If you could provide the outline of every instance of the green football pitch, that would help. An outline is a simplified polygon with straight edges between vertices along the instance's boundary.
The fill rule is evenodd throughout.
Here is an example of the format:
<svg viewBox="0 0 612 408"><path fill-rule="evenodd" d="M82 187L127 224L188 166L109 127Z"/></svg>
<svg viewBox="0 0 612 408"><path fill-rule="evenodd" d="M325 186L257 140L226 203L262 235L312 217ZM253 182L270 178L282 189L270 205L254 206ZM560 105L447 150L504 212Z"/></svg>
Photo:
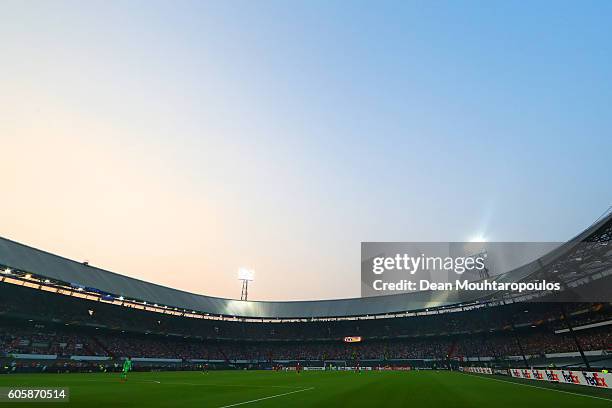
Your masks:
<svg viewBox="0 0 612 408"><path fill-rule="evenodd" d="M483 376L441 371L383 372L304 372L236 371L212 371L207 374L199 372L166 372L130 373L128 381L122 384L118 374L62 374L6 375L0 376L0 387L29 388L65 387L69 389L70 401L61 403L43 403L43 406L61 406L90 407L98 406L129 407L224 407L244 406L256 407L377 407L381 406L396 407L494 407L498 408L537 407L612 407L612 392L583 386L555 385L513 380L497 376ZM34 403L17 403L1 402L0 406L40 406L40 402Z"/></svg>

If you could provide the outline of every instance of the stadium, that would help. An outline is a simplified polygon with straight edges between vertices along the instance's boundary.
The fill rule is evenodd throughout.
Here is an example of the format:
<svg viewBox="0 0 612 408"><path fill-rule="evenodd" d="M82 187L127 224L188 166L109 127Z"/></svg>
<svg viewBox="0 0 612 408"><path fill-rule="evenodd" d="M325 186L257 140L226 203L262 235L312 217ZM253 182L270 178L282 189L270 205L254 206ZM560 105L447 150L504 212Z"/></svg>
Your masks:
<svg viewBox="0 0 612 408"><path fill-rule="evenodd" d="M508 406L534 401L562 406L604 406L612 402L606 370L612 363L612 306L606 301L612 277L612 214L608 214L558 249L500 278L505 281L527 282L554 275L579 300L586 289L598 288L601 302L552 301L544 295L496 293L458 299L421 292L377 297L315 301L269 302L224 299L189 293L130 278L4 239L0 240L1 287L0 315L3 386L69 385L71 403L85 405L88 397L111 404L118 394L127 390L152 406L180 405L230 406L255 403L261 406L375 405L371 392L389 394L391 405L426 387L434 388L429 399L458 406L471 406L470 392L478 392L480 402ZM122 389L116 389L120 368L128 356L133 362L133 373ZM496 398L507 391L508 395L501 401ZM348 391L353 393L348 402L344 400ZM439 387L446 391L441 395L434 391ZM594 250L585 253L584 244Z"/></svg>
<svg viewBox="0 0 612 408"><path fill-rule="evenodd" d="M271 407L595 408L612 406L612 181L610 163L612 148L612 1L560 2L483 1L159 0L0 0L0 406L192 408Z"/></svg>

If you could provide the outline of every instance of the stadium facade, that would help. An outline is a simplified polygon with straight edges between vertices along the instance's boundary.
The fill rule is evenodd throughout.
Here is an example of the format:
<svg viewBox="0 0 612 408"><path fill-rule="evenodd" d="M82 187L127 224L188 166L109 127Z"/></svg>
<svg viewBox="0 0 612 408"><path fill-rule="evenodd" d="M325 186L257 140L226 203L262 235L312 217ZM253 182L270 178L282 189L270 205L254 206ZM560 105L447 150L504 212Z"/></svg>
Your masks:
<svg viewBox="0 0 612 408"><path fill-rule="evenodd" d="M330 300L277 302L271 301L242 301L195 294L147 282L108 271L83 263L71 260L0 237L0 267L11 272L11 278L45 281L64 287L87 292L94 296L99 295L101 301L115 301L162 305L172 309L176 308L205 316L235 317L259 319L292 319L325 318L395 314L417 310L476 303L493 299L507 299L509 294L456 291L440 292L426 291L414 293L373 297ZM570 287L607 277L612 272L609 267L609 254L605 251L598 251L599 264L593 264L591 259L572 254L585 242L606 243L610 240L612 226L612 213L594 224L562 246L524 266L495 277L496 282L536 281L552 275Z"/></svg>

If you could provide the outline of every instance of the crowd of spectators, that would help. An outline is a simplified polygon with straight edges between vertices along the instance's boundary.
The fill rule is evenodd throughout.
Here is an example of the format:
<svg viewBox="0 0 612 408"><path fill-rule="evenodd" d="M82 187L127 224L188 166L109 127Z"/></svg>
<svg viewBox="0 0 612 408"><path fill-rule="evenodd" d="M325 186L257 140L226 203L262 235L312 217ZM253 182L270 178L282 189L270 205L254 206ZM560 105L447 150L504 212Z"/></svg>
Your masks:
<svg viewBox="0 0 612 408"><path fill-rule="evenodd" d="M587 326L575 332L584 350L610 350L612 346L612 325L601 325L612 320L612 308L610 304L577 303L573 304L534 303L514 304L447 313L432 311L416 316L368 319L279 322L264 322L199 319L140 310L38 291L10 285L0 299L0 352L7 354L53 354L61 356L81 355L119 357L131 356L166 359L239 360L257 360L261 361L301 359L307 360L390 359L435 359L485 356L492 357L536 355L577 351L576 343L570 333L555 334L571 320L573 327ZM365 342L345 345L341 340L344 336L362 336Z"/></svg>
<svg viewBox="0 0 612 408"><path fill-rule="evenodd" d="M6 354L22 353L35 354L56 354L61 356L84 355L119 357L135 357L188 360L193 359L228 361L241 360L269 361L276 360L347 360L434 359L473 357L498 357L570 352L578 351L576 344L570 333L556 334L545 330L528 328L519 332L512 331L470 336L459 335L438 337L379 340L365 340L360 343L345 343L340 339L333 342L302 342L298 341L284 342L207 341L180 337L92 331L86 335L77 328L59 330L40 327L0 329L0 351ZM605 327L575 332L583 350L608 350L612 348L612 332Z"/></svg>
<svg viewBox="0 0 612 408"><path fill-rule="evenodd" d="M74 332L45 331L43 326L40 330L34 329L27 330L23 329L13 330L0 329L0 346L3 352L9 354L52 354L62 356L82 355L95 356L102 356L106 355L106 351L99 346L91 337L84 335L80 335Z"/></svg>

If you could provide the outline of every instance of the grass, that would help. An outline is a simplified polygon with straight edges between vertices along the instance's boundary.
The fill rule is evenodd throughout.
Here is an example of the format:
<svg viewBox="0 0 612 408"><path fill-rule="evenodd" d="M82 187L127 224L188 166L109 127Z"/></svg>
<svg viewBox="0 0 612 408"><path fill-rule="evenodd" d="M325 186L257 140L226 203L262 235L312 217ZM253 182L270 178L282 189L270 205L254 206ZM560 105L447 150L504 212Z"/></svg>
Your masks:
<svg viewBox="0 0 612 408"><path fill-rule="evenodd" d="M70 403L46 403L42 406L77 407L108 406L119 407L221 407L242 406L255 408L264 407L381 407L421 406L438 407L480 407L513 408L530 406L545 407L612 407L612 392L588 387L567 385L563 387L546 388L546 384L538 382L518 382L495 376L479 376L454 372L421 371L414 372L304 372L299 375L293 372L244 371L213 371L208 374L197 372L176 372L130 373L127 383L121 383L117 374L58 374L6 375L0 376L0 387L68 387L70 391ZM40 406L39 403L1 403L2 406Z"/></svg>

